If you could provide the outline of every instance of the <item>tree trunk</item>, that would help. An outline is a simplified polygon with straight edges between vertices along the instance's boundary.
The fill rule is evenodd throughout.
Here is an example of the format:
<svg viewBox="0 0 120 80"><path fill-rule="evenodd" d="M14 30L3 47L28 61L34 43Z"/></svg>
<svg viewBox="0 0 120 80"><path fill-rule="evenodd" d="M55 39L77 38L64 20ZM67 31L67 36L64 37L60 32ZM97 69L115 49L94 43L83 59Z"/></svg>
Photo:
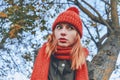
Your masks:
<svg viewBox="0 0 120 80"><path fill-rule="evenodd" d="M98 53L93 59L91 63L88 63L89 72L89 76L90 80L109 80L110 77L112 73L115 68L116 63L118 55L119 55L120 47L120 28L117 28L117 29L114 34L111 34L103 45L101 49L100 49Z"/></svg>

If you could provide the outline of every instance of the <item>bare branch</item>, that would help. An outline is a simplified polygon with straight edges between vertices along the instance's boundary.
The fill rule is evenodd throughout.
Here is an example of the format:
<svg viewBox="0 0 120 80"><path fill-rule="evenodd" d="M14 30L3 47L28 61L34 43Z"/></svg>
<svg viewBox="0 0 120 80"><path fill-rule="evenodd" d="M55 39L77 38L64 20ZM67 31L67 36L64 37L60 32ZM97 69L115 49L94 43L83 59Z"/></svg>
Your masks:
<svg viewBox="0 0 120 80"><path fill-rule="evenodd" d="M112 23L113 21L112 26L113 28L118 27L119 27L119 22L117 10L117 0L111 0L111 11Z"/></svg>
<svg viewBox="0 0 120 80"><path fill-rule="evenodd" d="M52 3L54 2L43 2L45 3L40 3L41 5L46 4L73 4L68 2L67 3L61 2L63 3L57 2Z"/></svg>
<svg viewBox="0 0 120 80"><path fill-rule="evenodd" d="M95 10L93 11L96 11L99 16L98 17L92 14L89 10L82 6L80 2L77 1L79 0L75 0L74 3L76 5L86 14L94 21L102 24L107 26L110 31L113 32L113 31L107 21L102 18L100 14L98 14L98 12L93 8L91 8Z"/></svg>
<svg viewBox="0 0 120 80"><path fill-rule="evenodd" d="M110 6L109 1L108 3L109 0L108 1L104 0L100 0L102 1L109 6Z"/></svg>
<svg viewBox="0 0 120 80"><path fill-rule="evenodd" d="M101 17L101 16L98 11L85 1L86 0L80 0L82 1L94 11L95 11L98 16Z"/></svg>
<svg viewBox="0 0 120 80"><path fill-rule="evenodd" d="M98 46L98 50L100 50L103 46L104 42L102 45L102 43L105 39L106 38L108 37L108 34L106 34L101 38L99 40L99 44L100 42L101 46Z"/></svg>
<svg viewBox="0 0 120 80"><path fill-rule="evenodd" d="M90 31L84 22L83 20L83 24L86 28L91 38L92 41L93 39L93 41L96 45L98 48L98 45L94 38L90 32Z"/></svg>
<svg viewBox="0 0 120 80"><path fill-rule="evenodd" d="M100 36L97 25L95 28L96 30L97 36L98 34L98 39L100 39Z"/></svg>

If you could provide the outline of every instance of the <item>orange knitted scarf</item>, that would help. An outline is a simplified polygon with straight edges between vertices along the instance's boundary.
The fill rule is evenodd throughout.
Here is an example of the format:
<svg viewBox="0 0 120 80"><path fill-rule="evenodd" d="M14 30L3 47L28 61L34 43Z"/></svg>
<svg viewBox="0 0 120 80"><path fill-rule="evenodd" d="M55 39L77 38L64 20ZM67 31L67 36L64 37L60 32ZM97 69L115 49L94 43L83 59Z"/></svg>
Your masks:
<svg viewBox="0 0 120 80"><path fill-rule="evenodd" d="M70 47L63 47L57 46L57 50L54 54L55 57L59 59L70 60L71 56L70 58L70 53L72 48Z"/></svg>
<svg viewBox="0 0 120 80"><path fill-rule="evenodd" d="M46 55L45 51L46 45L44 44L41 49L40 49L36 58L35 63L33 69L32 76L31 74L31 79L29 80L48 80L48 75L50 62L50 58L47 58ZM88 80L88 72L87 68L86 63L82 65L82 68L79 68L77 71L76 69L76 73L75 80ZM71 48L64 48L64 51L63 48L59 47L57 49L57 53L53 54L57 57L55 58L64 59L68 59L69 61L70 57L70 54ZM85 51L88 53L86 50Z"/></svg>

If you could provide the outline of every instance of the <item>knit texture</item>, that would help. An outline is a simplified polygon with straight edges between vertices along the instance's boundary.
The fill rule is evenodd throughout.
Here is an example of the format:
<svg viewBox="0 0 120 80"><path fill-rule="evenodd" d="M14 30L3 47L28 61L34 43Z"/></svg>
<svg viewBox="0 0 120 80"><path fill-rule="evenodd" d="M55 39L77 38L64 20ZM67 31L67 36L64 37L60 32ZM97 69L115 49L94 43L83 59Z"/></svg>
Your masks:
<svg viewBox="0 0 120 80"><path fill-rule="evenodd" d="M48 75L50 62L50 58L47 58L46 55L45 51L46 45L45 43L39 51L36 59L35 62L33 70L31 77L31 79L29 80L48 80ZM89 80L88 77L88 72L87 68L86 63L82 65L82 67L77 70L76 71L75 80ZM86 54L88 54L88 51L85 49Z"/></svg>
<svg viewBox="0 0 120 80"><path fill-rule="evenodd" d="M71 58L70 54L72 47L65 47L57 46L57 50L54 55L54 57L56 57L58 59L70 60Z"/></svg>
<svg viewBox="0 0 120 80"><path fill-rule="evenodd" d="M68 23L74 26L80 35L81 38L83 34L82 22L79 16L79 10L75 7L71 7L69 8L65 11L59 14L57 18L55 20L52 26L52 30L54 30L57 24L60 23Z"/></svg>

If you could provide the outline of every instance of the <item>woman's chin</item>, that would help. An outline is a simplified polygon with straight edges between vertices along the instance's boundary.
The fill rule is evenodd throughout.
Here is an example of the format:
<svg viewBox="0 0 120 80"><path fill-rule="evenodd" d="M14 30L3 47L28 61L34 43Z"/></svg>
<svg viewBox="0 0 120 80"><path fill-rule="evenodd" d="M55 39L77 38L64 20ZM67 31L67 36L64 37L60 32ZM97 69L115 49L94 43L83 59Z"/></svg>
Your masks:
<svg viewBox="0 0 120 80"><path fill-rule="evenodd" d="M57 45L63 47L67 47L70 46L66 43L61 43Z"/></svg>

